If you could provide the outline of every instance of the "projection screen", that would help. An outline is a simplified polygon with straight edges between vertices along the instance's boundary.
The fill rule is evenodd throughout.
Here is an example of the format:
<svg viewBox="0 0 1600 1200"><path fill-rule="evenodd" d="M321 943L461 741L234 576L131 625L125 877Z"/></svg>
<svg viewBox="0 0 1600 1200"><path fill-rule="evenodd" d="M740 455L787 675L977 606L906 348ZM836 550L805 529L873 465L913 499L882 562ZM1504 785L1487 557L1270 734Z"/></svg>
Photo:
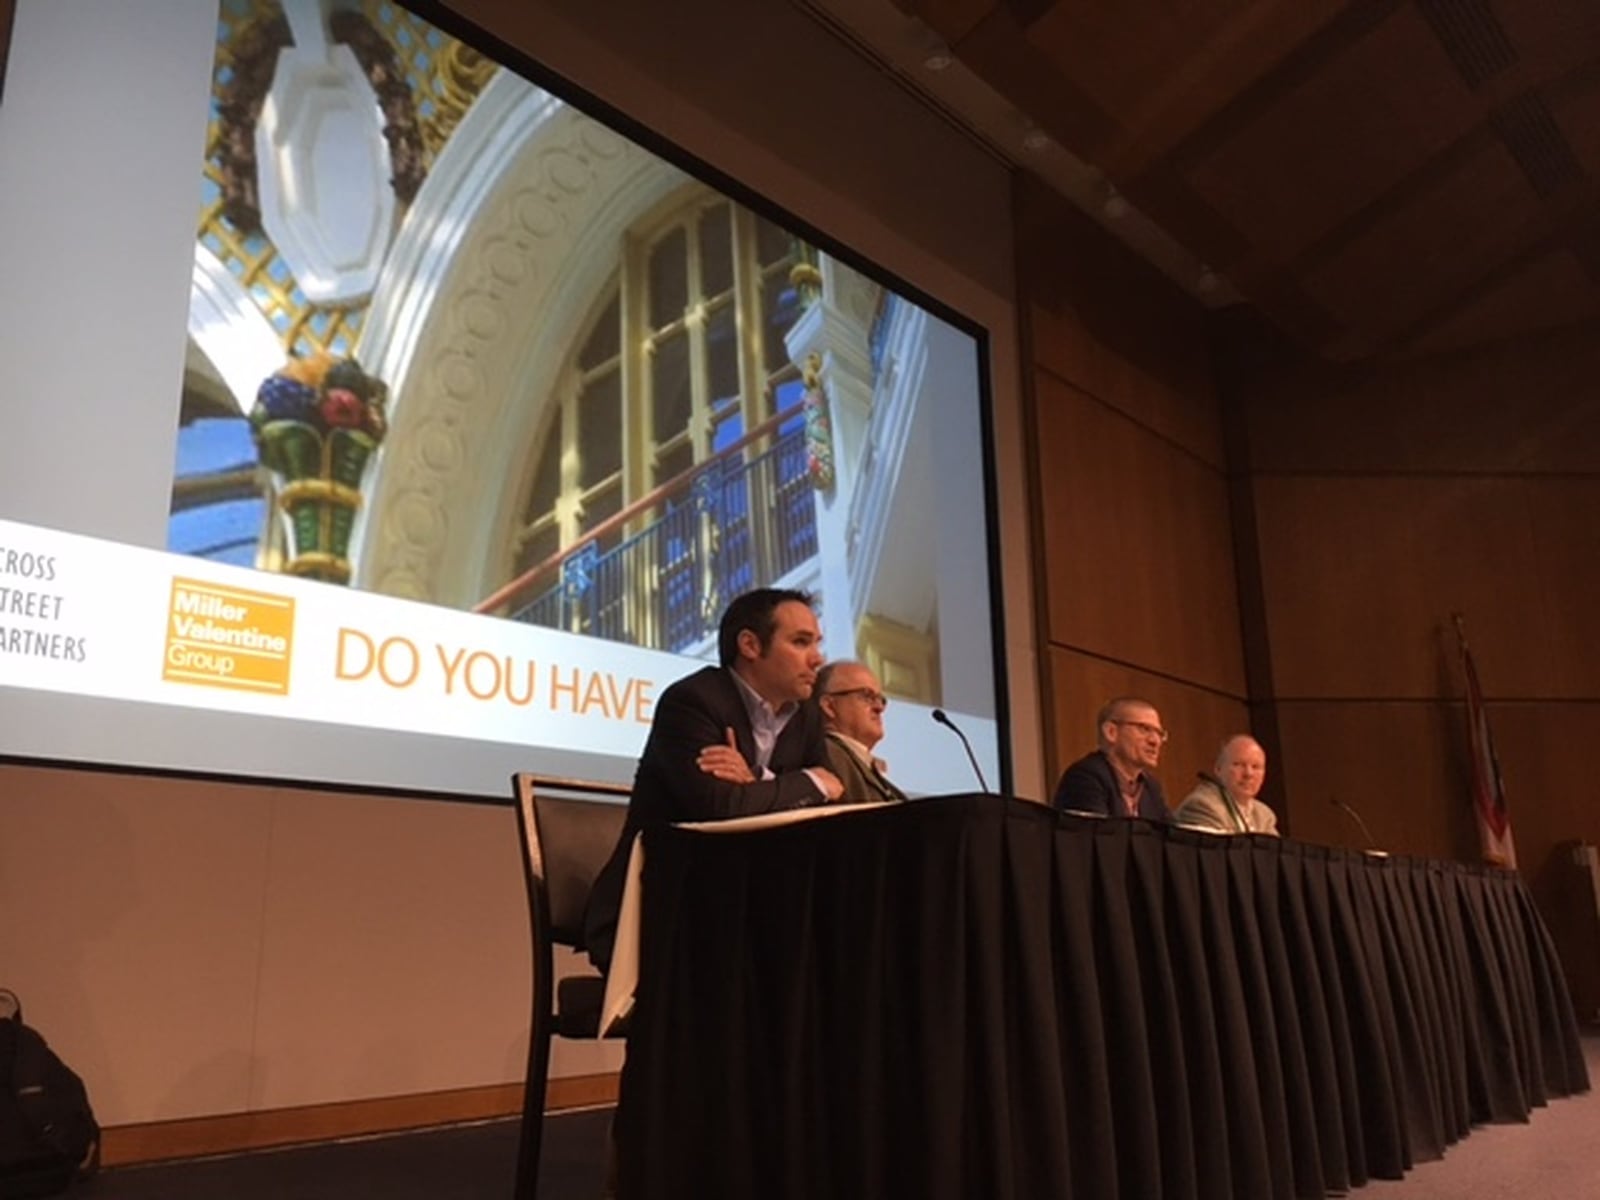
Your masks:
<svg viewBox="0 0 1600 1200"><path fill-rule="evenodd" d="M763 199L746 193L528 61L502 62L395 3L291 0L19 0L0 120L0 311L6 435L0 442L0 756L423 793L500 797L511 770L628 779L662 688L715 655L715 620L729 597L751 586L799 587L816 596L827 653L872 665L891 697L882 752L908 792L950 791L972 779L961 745L929 718L940 707L961 724L991 781L1006 780L984 332Z"/></svg>

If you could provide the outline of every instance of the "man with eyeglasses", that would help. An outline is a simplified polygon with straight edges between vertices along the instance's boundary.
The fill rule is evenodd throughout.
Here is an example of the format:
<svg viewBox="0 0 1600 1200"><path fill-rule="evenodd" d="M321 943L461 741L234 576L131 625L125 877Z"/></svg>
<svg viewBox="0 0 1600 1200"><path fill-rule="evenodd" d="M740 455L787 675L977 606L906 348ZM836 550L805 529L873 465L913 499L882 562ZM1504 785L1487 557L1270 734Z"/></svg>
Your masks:
<svg viewBox="0 0 1600 1200"><path fill-rule="evenodd" d="M842 799L847 802L886 802L906 799L906 795L887 778L887 765L872 752L884 735L883 716L887 701L873 672L861 663L843 660L826 664L817 675L816 691L826 730L828 764L844 785Z"/></svg>
<svg viewBox="0 0 1600 1200"><path fill-rule="evenodd" d="M1067 767L1057 787L1053 803L1058 810L1110 817L1135 817L1163 823L1171 819L1159 781L1153 775L1168 735L1153 704L1136 697L1120 697L1107 703L1097 715L1097 749Z"/></svg>

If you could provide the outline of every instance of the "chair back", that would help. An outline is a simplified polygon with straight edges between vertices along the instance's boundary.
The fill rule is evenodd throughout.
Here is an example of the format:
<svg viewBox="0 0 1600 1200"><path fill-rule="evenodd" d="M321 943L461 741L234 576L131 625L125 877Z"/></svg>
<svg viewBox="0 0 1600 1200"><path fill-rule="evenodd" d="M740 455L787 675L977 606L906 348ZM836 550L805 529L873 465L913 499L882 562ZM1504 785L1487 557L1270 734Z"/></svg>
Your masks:
<svg viewBox="0 0 1600 1200"><path fill-rule="evenodd" d="M630 789L624 785L577 781L531 773L516 773L512 778L530 913L533 976L529 1052L514 1194L517 1200L536 1200L551 1035L596 1037L604 980L592 972L563 980L557 1006L553 946L581 947L585 911L592 886L622 834ZM577 1013L564 1012L570 999L582 1010Z"/></svg>
<svg viewBox="0 0 1600 1200"><path fill-rule="evenodd" d="M576 781L522 772L512 778L518 802L518 814L536 951L543 942L581 948L585 908L594 883L615 847L624 825L629 788L625 785Z"/></svg>

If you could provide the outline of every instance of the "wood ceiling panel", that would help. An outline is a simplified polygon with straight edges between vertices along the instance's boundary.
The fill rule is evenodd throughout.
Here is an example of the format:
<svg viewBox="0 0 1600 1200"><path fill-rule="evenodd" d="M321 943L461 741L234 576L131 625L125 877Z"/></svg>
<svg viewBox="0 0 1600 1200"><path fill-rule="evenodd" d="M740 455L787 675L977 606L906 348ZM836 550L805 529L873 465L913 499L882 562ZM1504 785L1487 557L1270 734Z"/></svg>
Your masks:
<svg viewBox="0 0 1600 1200"><path fill-rule="evenodd" d="M1459 290L1480 280L1487 264L1500 264L1512 258L1543 210L1513 157L1499 143L1490 143L1411 203L1387 215L1302 279L1305 291L1354 330L1371 340L1380 340L1420 319Z"/></svg>
<svg viewBox="0 0 1600 1200"><path fill-rule="evenodd" d="M1522 265L1512 274L1415 337L1405 348L1409 352L1429 354L1461 349L1517 335L1592 320L1600 320L1600 289L1579 260L1566 251L1553 251Z"/></svg>
<svg viewBox="0 0 1600 1200"><path fill-rule="evenodd" d="M1493 13L1515 50L1519 61L1534 70L1561 69L1561 65L1569 60L1574 47L1593 47L1600 42L1600 5L1593 0L1496 0Z"/></svg>
<svg viewBox="0 0 1600 1200"><path fill-rule="evenodd" d="M1399 11L1268 108L1189 170L1185 178L1220 214L1251 235L1260 257L1268 261L1290 259L1319 237L1389 191L1471 128L1480 116L1467 88L1426 24L1410 7Z"/></svg>
<svg viewBox="0 0 1600 1200"><path fill-rule="evenodd" d="M895 5L907 14L918 17L944 39L947 44L953 46L1000 4L1000 0L891 0Z"/></svg>
<svg viewBox="0 0 1600 1200"><path fill-rule="evenodd" d="M1073 80L1056 70L1046 57L1026 40L1024 27L1011 9L1001 4L952 44L964 64L1024 113L1029 115L1061 145L1085 161L1097 161L1102 148L1113 145L1121 128L1113 117L1098 105Z"/></svg>
<svg viewBox="0 0 1600 1200"><path fill-rule="evenodd" d="M1552 115L1571 148L1578 162L1591 178L1600 179L1600 72L1595 77L1583 80L1581 85L1566 89L1550 97L1549 106Z"/></svg>
<svg viewBox="0 0 1600 1200"><path fill-rule="evenodd" d="M1249 0L1202 0L1177 6L1157 0L1126 0L1114 5L1097 0L1062 0L1030 27L1027 34L1030 44L1046 56L1056 70L1073 79L1099 106L1120 113L1138 108L1149 95L1184 66L1198 46L1205 46L1258 6Z"/></svg>
<svg viewBox="0 0 1600 1200"><path fill-rule="evenodd" d="M1035 0L892 0L945 35L962 62L1082 163L1097 169L1143 216L1291 335L1326 358L1347 361L1461 346L1592 319L1600 273L1600 0Z"/></svg>
<svg viewBox="0 0 1600 1200"><path fill-rule="evenodd" d="M1027 39L1060 73L1073 79L1100 108L1117 114L1124 140L1101 165L1113 176L1136 172L1151 155L1169 146L1235 97L1243 87L1267 74L1346 6L1338 0L1218 0L1175 8L1162 0L1136 0L1112 6L1099 0L1076 0L1057 4L1028 29Z"/></svg>

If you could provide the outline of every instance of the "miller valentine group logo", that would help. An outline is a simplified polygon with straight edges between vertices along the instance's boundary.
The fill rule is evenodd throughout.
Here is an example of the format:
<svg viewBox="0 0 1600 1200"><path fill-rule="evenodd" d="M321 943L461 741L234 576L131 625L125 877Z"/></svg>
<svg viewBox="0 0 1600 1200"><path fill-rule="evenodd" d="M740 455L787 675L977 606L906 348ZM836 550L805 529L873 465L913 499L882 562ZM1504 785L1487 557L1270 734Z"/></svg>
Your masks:
<svg viewBox="0 0 1600 1200"><path fill-rule="evenodd" d="M292 598L176 577L172 579L162 679L177 682L271 694L288 694L293 634L294 602Z"/></svg>

